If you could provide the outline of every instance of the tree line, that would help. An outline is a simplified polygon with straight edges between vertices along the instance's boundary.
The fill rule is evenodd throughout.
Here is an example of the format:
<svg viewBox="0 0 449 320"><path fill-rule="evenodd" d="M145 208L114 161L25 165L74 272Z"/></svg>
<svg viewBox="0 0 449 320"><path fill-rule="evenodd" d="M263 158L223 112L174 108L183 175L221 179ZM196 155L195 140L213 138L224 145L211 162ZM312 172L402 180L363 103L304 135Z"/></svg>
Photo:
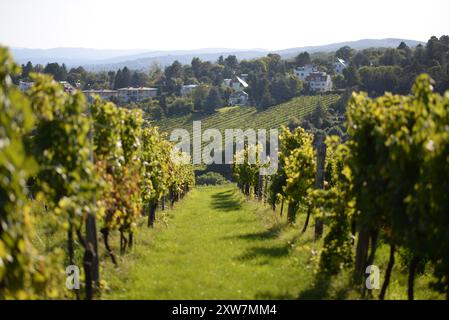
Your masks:
<svg viewBox="0 0 449 320"><path fill-rule="evenodd" d="M83 90L120 89L118 88L135 87L142 87L149 86L149 75L144 72L136 70L130 70L126 67L125 67L116 71L102 72L90 72L81 66L69 70L64 63L60 65L59 63L49 63L44 66L39 64L33 65L31 61L21 66L21 72L13 77L13 81L17 84L21 81L32 81L31 74L34 73L43 73L51 75L57 81L66 81L73 86Z"/></svg>
<svg viewBox="0 0 449 320"><path fill-rule="evenodd" d="M348 92L363 90L373 97L383 95L385 91L407 95L411 88L414 80L419 74L426 72L434 79L436 92L442 93L449 85L449 36L444 35L439 38L432 36L426 44L411 48L402 42L397 48L373 48L356 50L346 46L329 53L311 53L303 52L292 58L283 58L278 54L269 54L264 57L240 61L233 55L219 57L216 62L204 61L194 57L190 64L182 65L178 60L164 68L156 63L151 66L149 72L130 70L126 67L117 71L101 72L88 72L82 67L67 69L65 64L51 63L44 67L40 65L33 66L30 62L22 66L22 74L14 80L27 79L30 72L42 72L52 74L57 81L67 81L73 85L79 84L82 89L114 89L131 86L135 87L146 86L159 88L159 98L152 102L145 102L144 106L151 107L153 115L163 115L170 116L188 114L192 112L212 113L218 108L227 104L232 91L223 87L223 80L246 74L248 86L249 103L261 110L280 103L285 102L298 95L312 93L306 83L302 83L293 73L294 68L311 64L333 76L334 89ZM190 84L199 85L192 94L185 97L181 96L181 86ZM347 65L342 74L335 74L335 58L343 59Z"/></svg>
<svg viewBox="0 0 449 320"><path fill-rule="evenodd" d="M343 75L339 76L335 79L336 88L347 88L355 90L359 89L365 91L371 96L378 96L383 95L385 91L402 94L407 94L410 90L416 77L423 72L427 73L435 80L435 90L441 94L449 87L449 36L444 35L439 38L432 36L424 46L420 44L414 48L410 48L403 42L396 48L355 50L348 47L343 47L336 52L336 56L344 59L349 63L349 67L343 71Z"/></svg>

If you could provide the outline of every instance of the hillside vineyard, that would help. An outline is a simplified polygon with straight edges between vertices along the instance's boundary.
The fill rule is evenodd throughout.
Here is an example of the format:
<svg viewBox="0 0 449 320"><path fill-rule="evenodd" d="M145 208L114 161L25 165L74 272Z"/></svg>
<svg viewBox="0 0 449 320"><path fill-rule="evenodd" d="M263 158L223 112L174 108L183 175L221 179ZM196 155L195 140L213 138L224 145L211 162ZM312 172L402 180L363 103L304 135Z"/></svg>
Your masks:
<svg viewBox="0 0 449 320"><path fill-rule="evenodd" d="M185 66L178 61L148 72L123 68L113 72L92 72L51 62L46 67L28 64L18 67L7 48L0 48L0 299L390 299L449 299L449 101L448 36L442 36L411 48L402 41L397 47L356 50L345 46L327 54L302 52L288 59L276 54L239 61L236 56L218 57L214 63L195 57Z"/></svg>

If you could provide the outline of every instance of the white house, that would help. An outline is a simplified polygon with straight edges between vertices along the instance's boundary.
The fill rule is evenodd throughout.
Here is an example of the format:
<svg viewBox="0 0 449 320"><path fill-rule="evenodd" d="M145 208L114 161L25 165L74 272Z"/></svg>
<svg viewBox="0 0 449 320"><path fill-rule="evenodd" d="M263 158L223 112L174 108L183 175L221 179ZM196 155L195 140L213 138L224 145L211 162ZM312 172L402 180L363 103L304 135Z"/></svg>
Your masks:
<svg viewBox="0 0 449 320"><path fill-rule="evenodd" d="M24 92L25 91L32 87L34 84L34 82L28 82L20 81L19 84L19 89Z"/></svg>
<svg viewBox="0 0 449 320"><path fill-rule="evenodd" d="M147 99L156 97L157 95L158 89L156 88L141 87L137 88L129 87L127 88L121 88L117 90L118 94L117 95L119 100L125 102L139 102Z"/></svg>
<svg viewBox="0 0 449 320"><path fill-rule="evenodd" d="M102 99L106 100L110 100L113 98L117 98L118 93L117 92L116 90L84 90L83 92L86 96L89 102L90 102L93 100L93 96L96 95L100 96Z"/></svg>
<svg viewBox="0 0 449 320"><path fill-rule="evenodd" d="M240 74L240 78L244 80L246 82L248 82L248 74Z"/></svg>
<svg viewBox="0 0 449 320"><path fill-rule="evenodd" d="M246 81L241 78L237 76L236 76L232 79L224 79L222 86L225 88L231 88L232 90L240 92L245 90L249 86Z"/></svg>
<svg viewBox="0 0 449 320"><path fill-rule="evenodd" d="M198 85L192 84L188 85L182 85L181 89L180 90L181 95L184 96L185 96L191 93L194 89L198 87Z"/></svg>
<svg viewBox="0 0 449 320"><path fill-rule="evenodd" d="M341 74L346 67L347 69L347 64L343 59L337 58L334 64L335 68L335 73L337 74Z"/></svg>
<svg viewBox="0 0 449 320"><path fill-rule="evenodd" d="M324 72L313 72L308 75L305 80L309 85L311 91L318 92L324 92L332 90L332 81L331 76L327 74Z"/></svg>
<svg viewBox="0 0 449 320"><path fill-rule="evenodd" d="M312 73L314 72L318 72L318 69L314 66L310 64L308 65L303 66L305 67L298 67L295 69L294 70L294 74L303 81L305 81L308 76Z"/></svg>
<svg viewBox="0 0 449 320"><path fill-rule="evenodd" d="M65 81L61 81L59 82L63 87L64 91L68 93L72 93L76 90L75 89L69 82Z"/></svg>
<svg viewBox="0 0 449 320"><path fill-rule="evenodd" d="M229 88L231 87L231 83L232 79L224 79L222 83L222 87L225 88Z"/></svg>
<svg viewBox="0 0 449 320"><path fill-rule="evenodd" d="M248 94L244 91L236 91L231 94L228 101L229 105L233 106L235 105L246 106L248 103Z"/></svg>

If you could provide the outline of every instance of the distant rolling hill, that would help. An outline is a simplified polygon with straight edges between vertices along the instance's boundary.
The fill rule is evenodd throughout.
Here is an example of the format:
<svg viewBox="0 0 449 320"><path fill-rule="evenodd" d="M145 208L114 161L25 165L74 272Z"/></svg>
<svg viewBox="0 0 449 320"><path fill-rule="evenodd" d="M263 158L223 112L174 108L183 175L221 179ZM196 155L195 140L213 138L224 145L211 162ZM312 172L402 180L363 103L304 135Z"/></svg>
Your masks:
<svg viewBox="0 0 449 320"><path fill-rule="evenodd" d="M129 50L110 50L81 48L64 48L42 49L11 48L14 57L17 62L24 63L30 61L34 64L45 64L54 62L63 63L69 66L77 66L81 65L103 63L109 59L120 57L126 57L146 52L148 51L143 49Z"/></svg>
<svg viewBox="0 0 449 320"><path fill-rule="evenodd" d="M147 70L154 63L158 63L164 66L168 65L177 60L184 64L190 63L193 57L198 57L205 61L213 61L217 60L219 56L236 55L238 59L250 59L264 56L270 52L279 54L285 58L292 57L303 51L308 51L309 53L320 52L332 52L344 46L349 46L356 49L363 49L373 47L397 47L403 40L410 48L424 42L413 40L390 38L386 39L366 39L322 45L292 48L280 50L251 49L246 50L218 48L191 50L157 51L150 51L141 49L133 50L103 50L97 49L75 48L37 49L12 48L14 58L20 63L25 63L30 60L34 64L45 64L51 62L65 63L69 67L82 66L89 70L115 70L126 66L132 69Z"/></svg>
<svg viewBox="0 0 449 320"><path fill-rule="evenodd" d="M397 47L401 42L405 42L409 47L414 47L420 44L426 44L421 41L403 39L393 38L387 38L385 39L362 39L360 40L343 42L324 45L293 48L277 51L278 54L285 57L295 56L300 52L306 51L310 53L319 52L330 52L335 51L342 47L347 46L359 50L369 48L384 48Z"/></svg>
<svg viewBox="0 0 449 320"><path fill-rule="evenodd" d="M86 69L95 71L96 70L115 70L127 66L128 68L142 70L148 70L152 64L157 63L163 66L171 65L176 60L183 64L189 64L195 56L204 61L216 61L221 56L235 55L239 60L256 58L267 55L269 51L223 51L225 52L209 53L200 53L172 54L168 54L161 56L156 56L148 57L132 60L131 59L115 63L95 64L85 65Z"/></svg>
<svg viewBox="0 0 449 320"><path fill-rule="evenodd" d="M122 68L126 66L133 69L148 69L152 62L157 62L163 65L167 65L177 60L183 63L190 63L193 57L199 57L204 60L209 61L217 60L220 55L236 55L243 59L248 59L263 56L268 52L261 49L247 50L219 48L212 48L192 50L152 51L139 49L133 50L110 50L79 48L30 49L24 48L11 48L14 59L19 63L24 64L30 61L34 64L44 64L55 62L64 63L69 67L73 67L82 66L90 70L108 70Z"/></svg>

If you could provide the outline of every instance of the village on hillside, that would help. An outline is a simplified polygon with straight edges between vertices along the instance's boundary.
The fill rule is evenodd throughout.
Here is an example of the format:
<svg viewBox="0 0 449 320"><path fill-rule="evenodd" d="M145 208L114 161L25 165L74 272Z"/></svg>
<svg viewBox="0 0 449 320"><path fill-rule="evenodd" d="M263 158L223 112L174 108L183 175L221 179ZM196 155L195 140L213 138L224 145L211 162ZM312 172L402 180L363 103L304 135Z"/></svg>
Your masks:
<svg viewBox="0 0 449 320"><path fill-rule="evenodd" d="M121 103L129 103L133 102L137 103L159 97L161 93L158 88L150 87L124 87L126 88L110 89L106 88L98 89L82 90L89 102L92 101L93 97L97 95L105 100ZM294 75L307 85L311 93L322 93L334 90L332 76L313 64L307 64L301 67L297 67L291 70ZM247 78L249 74L240 74L223 80L220 87L224 90L228 90L231 92L227 101L228 106L248 106L250 101L248 93L245 90L249 87ZM180 95L184 97L189 95L201 85L196 84L183 84L180 88ZM334 69L335 75L341 75L346 67L347 69L347 63L342 59L336 58L334 65ZM72 92L80 89L81 85L77 82L74 86L66 81L59 81L66 92ZM33 85L34 82L20 81L19 88L24 92Z"/></svg>

